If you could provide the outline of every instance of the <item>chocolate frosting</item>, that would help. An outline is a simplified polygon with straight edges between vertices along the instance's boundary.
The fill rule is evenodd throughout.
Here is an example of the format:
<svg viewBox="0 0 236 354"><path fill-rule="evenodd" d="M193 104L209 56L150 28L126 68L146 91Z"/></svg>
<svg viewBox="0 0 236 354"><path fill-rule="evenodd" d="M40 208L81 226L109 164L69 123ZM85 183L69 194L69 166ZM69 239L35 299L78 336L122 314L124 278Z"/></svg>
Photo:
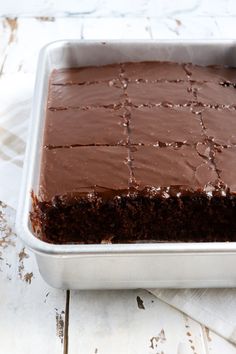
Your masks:
<svg viewBox="0 0 236 354"><path fill-rule="evenodd" d="M215 83L209 82L205 82L207 83L194 83L193 86L193 90L195 90L197 98L197 102L202 104L204 105L223 106L236 106L236 89L232 86L223 86Z"/></svg>
<svg viewBox="0 0 236 354"><path fill-rule="evenodd" d="M96 192L106 194L110 189L112 196L114 190L119 195L128 190L129 174L129 170L127 162L128 158L128 152L126 147L109 147L105 146L101 147L96 146L94 147L65 148L58 149L44 150L41 171L41 175L40 194L44 200L51 200L53 197L68 194L73 195L73 194L82 196Z"/></svg>
<svg viewBox="0 0 236 354"><path fill-rule="evenodd" d="M236 168L235 170L236 162L236 147L231 147L217 152L216 155L215 160L218 171L219 169L219 174L221 178L225 183L228 188L230 189L231 193L236 193Z"/></svg>
<svg viewBox="0 0 236 354"><path fill-rule="evenodd" d="M187 64L186 66L185 64L185 69L189 76L191 80L199 81L203 81L219 83L221 82L228 81L226 82L236 83L236 68L230 68L226 66L219 66L215 65L211 66L198 66L200 65Z"/></svg>
<svg viewBox="0 0 236 354"><path fill-rule="evenodd" d="M157 145L172 144L175 142L186 144L193 144L204 140L204 136L201 125L200 116L192 113L189 108L152 107L152 109L145 107L138 108L132 108L131 113L132 118L130 125L130 139L132 144L142 144L148 145L153 144Z"/></svg>
<svg viewBox="0 0 236 354"><path fill-rule="evenodd" d="M159 62L157 66L157 62L139 62L135 64L131 62L132 63L127 63L123 64L123 77L127 78L130 81L146 80L150 81L161 80L168 80L172 81L185 80L187 79L187 75L185 70L183 64L180 64L168 62Z"/></svg>
<svg viewBox="0 0 236 354"><path fill-rule="evenodd" d="M124 109L115 110L107 109L100 107L101 108L89 109L82 109L48 110L46 119L44 139L44 146L59 146L84 145L115 145L126 144L127 140L126 129L126 121L124 116ZM105 129L105 135L104 132L104 127Z"/></svg>
<svg viewBox="0 0 236 354"><path fill-rule="evenodd" d="M62 85L75 84L81 84L91 82L104 81L108 81L119 78L121 70L120 66L116 64L112 64L114 65L109 65L101 67L99 66L88 67L76 68L69 68L65 69L53 70L50 80L51 84L58 84Z"/></svg>
<svg viewBox="0 0 236 354"><path fill-rule="evenodd" d="M49 90L48 107L50 109L74 107L78 107L95 106L104 105L104 106L117 104L121 102L123 95L123 91L115 86L107 83L102 83L90 85L52 85Z"/></svg>
<svg viewBox="0 0 236 354"><path fill-rule="evenodd" d="M135 181L137 184L139 190L144 190L147 186L156 188L160 187L183 186L182 189L203 190L208 183L214 184L217 178L217 175L213 167L208 164L197 152L193 147L184 146L179 149L165 148L160 149L153 147L140 146L133 154L134 157L133 162L133 170Z"/></svg>
<svg viewBox="0 0 236 354"><path fill-rule="evenodd" d="M144 83L129 83L127 90L127 95L131 103L135 105L145 105L154 104L167 103L179 105L185 105L193 101L194 98L190 90L190 85L187 83L164 82L148 83Z"/></svg>
<svg viewBox="0 0 236 354"><path fill-rule="evenodd" d="M220 145L228 146L229 145L236 144L236 110L224 108L225 109L219 109L215 110L211 109L205 109L202 113L202 117L203 121L206 131L207 136L211 139L216 143Z"/></svg>
<svg viewBox="0 0 236 354"><path fill-rule="evenodd" d="M50 82L45 126L43 156L41 170L40 197L48 201L56 196L74 195L78 197L95 193L102 197L107 198L125 194L140 193L152 189L174 188L176 195L185 191L206 191L209 185L214 190L218 186L234 188L232 171L228 171L230 162L234 157L234 149L224 150L234 144L236 139L234 135L235 115L234 105L236 96L233 84L222 85L218 80L227 79L233 81L235 70L215 67L204 68L181 64L156 62L114 64L102 67L54 70ZM228 158L228 162L224 162L223 156Z"/></svg>

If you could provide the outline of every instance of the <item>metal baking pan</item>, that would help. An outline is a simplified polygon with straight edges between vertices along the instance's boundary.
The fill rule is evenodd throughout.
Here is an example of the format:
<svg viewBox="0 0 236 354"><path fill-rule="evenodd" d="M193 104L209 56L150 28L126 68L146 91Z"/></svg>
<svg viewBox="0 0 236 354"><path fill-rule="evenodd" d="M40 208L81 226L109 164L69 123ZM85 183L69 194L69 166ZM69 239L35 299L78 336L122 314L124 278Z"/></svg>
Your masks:
<svg viewBox="0 0 236 354"><path fill-rule="evenodd" d="M51 285L58 288L85 289L153 288L162 287L176 288L197 287L236 287L236 243L160 243L130 244L60 245L46 243L35 237L32 231L29 219L29 213L31 209L31 190L37 193L38 187L42 140L49 75L54 68L74 67L105 64L129 61L160 60L183 62L206 65L213 64L225 64L236 67L236 42L231 40L217 41L84 41L69 41L52 42L42 49L39 57L37 75L32 109L30 129L26 153L21 193L17 216L17 232L24 242L36 255L40 272L45 280Z"/></svg>

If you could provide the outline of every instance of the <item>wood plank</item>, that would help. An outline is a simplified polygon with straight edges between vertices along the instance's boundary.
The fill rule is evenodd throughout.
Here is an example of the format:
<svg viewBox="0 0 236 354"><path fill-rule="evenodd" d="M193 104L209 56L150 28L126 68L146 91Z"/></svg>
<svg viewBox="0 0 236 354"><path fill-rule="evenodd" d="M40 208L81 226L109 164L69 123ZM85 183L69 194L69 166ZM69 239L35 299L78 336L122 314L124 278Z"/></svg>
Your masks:
<svg viewBox="0 0 236 354"><path fill-rule="evenodd" d="M205 345L202 330L200 325L147 292L143 290L124 291L72 291L70 301L69 338L69 354L85 353L122 354L130 353L143 354L159 354L163 353L194 354L198 353L205 354Z"/></svg>
<svg viewBox="0 0 236 354"><path fill-rule="evenodd" d="M14 226L15 212L1 203L0 206L0 307L1 319L0 321L1 353L7 354L18 353L30 354L33 353L56 354L63 353L63 341L65 314L66 292L61 290L53 289L44 282L38 271L34 256L24 247L14 232Z"/></svg>

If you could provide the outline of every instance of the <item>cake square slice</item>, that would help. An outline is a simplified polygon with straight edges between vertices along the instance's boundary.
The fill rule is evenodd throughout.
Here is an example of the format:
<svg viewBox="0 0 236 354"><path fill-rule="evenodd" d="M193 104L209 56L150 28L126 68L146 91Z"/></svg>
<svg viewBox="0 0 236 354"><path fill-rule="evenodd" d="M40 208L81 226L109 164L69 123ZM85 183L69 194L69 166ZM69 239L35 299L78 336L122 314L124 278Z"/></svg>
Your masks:
<svg viewBox="0 0 236 354"><path fill-rule="evenodd" d="M123 77L131 81L139 81L139 80L143 81L167 80L176 81L183 80L187 80L187 75L184 69L182 64L180 64L169 62L153 62L149 62L133 63L123 63Z"/></svg>
<svg viewBox="0 0 236 354"><path fill-rule="evenodd" d="M220 109L209 109L205 108L201 113L206 135L214 142L220 145L227 145L236 144L236 111L233 109L226 109L228 108Z"/></svg>
<svg viewBox="0 0 236 354"><path fill-rule="evenodd" d="M49 92L48 101L48 108L54 109L59 108L77 107L96 106L104 106L118 104L122 101L123 93L122 89L114 86L109 85L109 83L98 83L100 84L82 85L51 85Z"/></svg>
<svg viewBox="0 0 236 354"><path fill-rule="evenodd" d="M194 147L184 146L178 149L170 148L160 148L154 147L140 146L133 149L132 159L133 161L132 168L135 181L138 190L142 191L151 188L157 189L181 187L183 190L192 191L203 190L209 183L214 184L217 179L217 175L212 165L207 160L200 156Z"/></svg>
<svg viewBox="0 0 236 354"><path fill-rule="evenodd" d="M40 200L35 208L32 218L37 218L40 224L41 234L42 239L48 242L65 243L98 243L107 242L119 234L119 238L124 230L126 209L124 201L127 197L130 179L130 172L128 164L128 149L125 147L84 147L56 149L44 149L41 168L40 187L39 194Z"/></svg>
<svg viewBox="0 0 236 354"><path fill-rule="evenodd" d="M131 103L135 105L162 104L168 103L169 104L186 105L193 101L194 98L192 94L189 89L189 83L158 82L156 83L129 83L127 89L127 95L128 99Z"/></svg>
<svg viewBox="0 0 236 354"><path fill-rule="evenodd" d="M56 146L87 145L122 145L127 144L128 137L127 132L126 120L124 116L124 109L115 110L102 108L88 109L68 109L56 111L54 110L47 110L44 139L44 146Z"/></svg>
<svg viewBox="0 0 236 354"><path fill-rule="evenodd" d="M227 148L220 150L219 149L216 153L215 160L216 166L219 172L219 174L224 183L227 187L232 195L233 196L231 197L236 196L236 168L235 170L236 162L236 147L229 147L231 148ZM236 201L234 201L234 214L236 211ZM235 213L234 215L234 219L235 217Z"/></svg>
<svg viewBox="0 0 236 354"><path fill-rule="evenodd" d="M50 80L52 84L61 85L76 84L80 84L105 81L116 80L118 81L120 76L121 70L121 66L118 64L107 65L102 67L98 66L92 66L76 68L58 69L53 70Z"/></svg>
<svg viewBox="0 0 236 354"><path fill-rule="evenodd" d="M212 105L216 106L220 105L227 106L235 106L236 104L236 89L232 86L222 86L222 85L211 82L207 82L205 83L194 83L193 86L193 91L195 91L197 99L197 102L203 105Z"/></svg>
<svg viewBox="0 0 236 354"><path fill-rule="evenodd" d="M210 66L202 66L190 64L186 64L185 68L189 75L190 79L190 80L197 81L202 81L219 83L226 82L236 83L236 68L227 67L214 65Z"/></svg>
<svg viewBox="0 0 236 354"><path fill-rule="evenodd" d="M199 115L192 113L189 107L185 108L155 107L151 109L146 107L142 107L138 108L132 108L131 112L130 129L130 140L132 144L157 145L182 144L193 144L204 140L204 136Z"/></svg>
<svg viewBox="0 0 236 354"><path fill-rule="evenodd" d="M129 179L128 156L128 151L126 147L117 147L97 146L89 147L81 146L83 147L70 148L48 149L44 148L42 158L40 184L40 195L42 199L48 201L57 196L70 196L74 194L77 196L82 196L91 193L98 193L106 195L109 191L113 191L119 194L127 192Z"/></svg>

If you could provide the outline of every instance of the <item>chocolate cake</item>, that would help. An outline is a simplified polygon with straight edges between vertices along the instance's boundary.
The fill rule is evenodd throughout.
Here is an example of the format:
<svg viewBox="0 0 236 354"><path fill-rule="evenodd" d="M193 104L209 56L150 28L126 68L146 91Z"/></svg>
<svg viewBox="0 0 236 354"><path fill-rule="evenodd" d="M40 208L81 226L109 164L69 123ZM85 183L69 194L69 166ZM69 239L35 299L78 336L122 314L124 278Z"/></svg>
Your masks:
<svg viewBox="0 0 236 354"><path fill-rule="evenodd" d="M33 203L31 218L33 230L45 241L55 243L80 243L84 244L154 242L236 241L236 128L236 69L217 66L203 67L191 64L181 64L166 62L141 62L116 64L97 67L89 67L54 70L50 77L43 142L39 192L32 194Z"/></svg>

